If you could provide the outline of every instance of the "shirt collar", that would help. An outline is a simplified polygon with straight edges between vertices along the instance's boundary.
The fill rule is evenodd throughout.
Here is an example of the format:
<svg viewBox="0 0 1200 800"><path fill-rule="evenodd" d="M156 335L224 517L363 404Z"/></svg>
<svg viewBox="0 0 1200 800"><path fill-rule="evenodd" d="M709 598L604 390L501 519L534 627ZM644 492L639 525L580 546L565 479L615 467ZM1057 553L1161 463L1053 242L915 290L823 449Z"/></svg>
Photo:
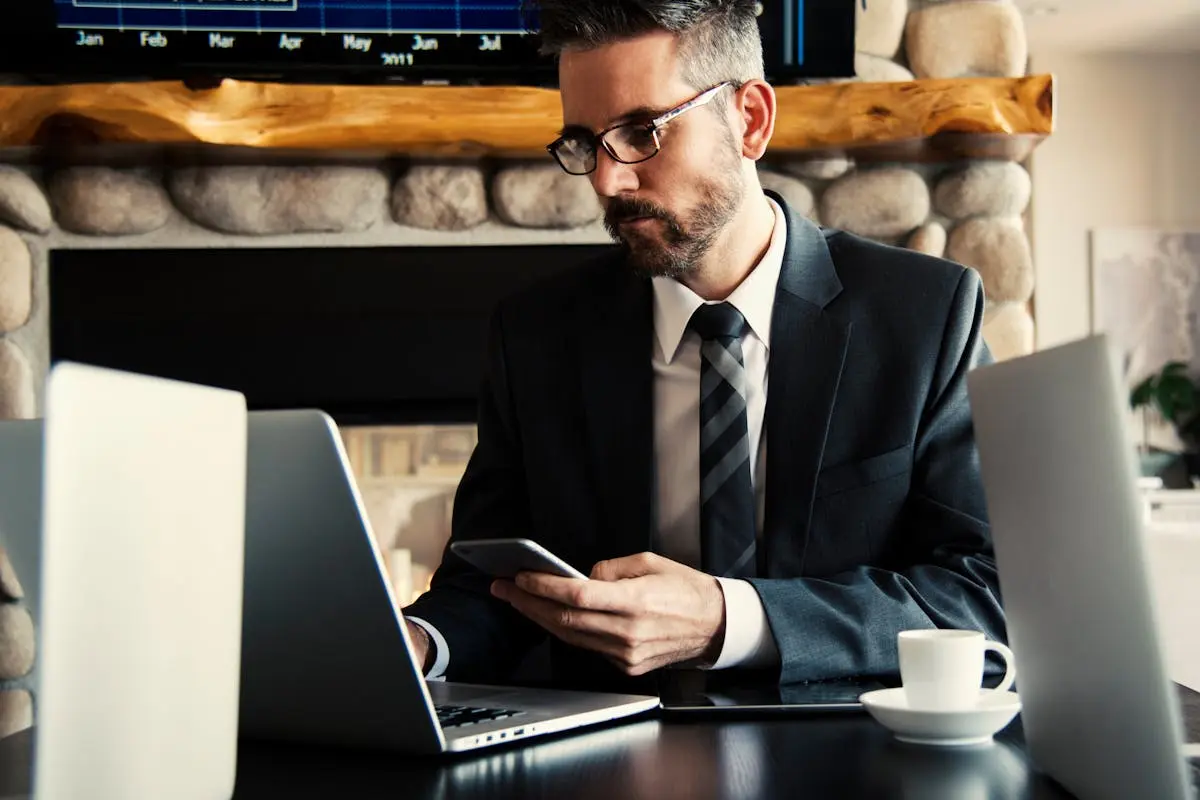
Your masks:
<svg viewBox="0 0 1200 800"><path fill-rule="evenodd" d="M771 324L776 290L781 270L787 238L786 218L782 209L774 200L767 197L776 216L769 247L757 265L727 299L746 319L752 332L769 350ZM657 341L664 359L669 363L673 361L693 313L706 301L674 278L653 278L654 302L654 323Z"/></svg>

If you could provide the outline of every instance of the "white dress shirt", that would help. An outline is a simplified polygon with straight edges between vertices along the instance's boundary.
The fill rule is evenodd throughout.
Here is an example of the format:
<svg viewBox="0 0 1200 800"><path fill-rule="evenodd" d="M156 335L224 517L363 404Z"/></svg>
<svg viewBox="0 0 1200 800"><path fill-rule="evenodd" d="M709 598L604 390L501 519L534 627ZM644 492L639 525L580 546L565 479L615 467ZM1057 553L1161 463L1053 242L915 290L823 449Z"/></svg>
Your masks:
<svg viewBox="0 0 1200 800"><path fill-rule="evenodd" d="M700 411L701 339L687 327L694 311L706 301L673 278L653 279L655 344L653 359L654 383L654 446L657 481L657 532L653 550L667 558L698 569L700 565ZM769 247L754 269L726 300L744 315L748 325L741 338L747 390L747 417L751 462L751 480L756 496L756 529L761 536L765 475L765 441L762 435L766 404L770 334L775 295L787 239L786 219L781 208L769 198L776 218ZM712 669L765 665L777 658L777 650L760 598L748 581L718 578L724 595L726 622L724 645Z"/></svg>
<svg viewBox="0 0 1200 800"><path fill-rule="evenodd" d="M678 281L668 278L653 279L654 304L654 448L657 482L657 529L652 549L665 557L697 569L700 564L700 337L687 327L693 312L706 301ZM751 479L756 498L756 529L761 537L765 476L765 441L762 436L766 403L771 322L775 295L787 239L786 219L780 206L768 198L776 217L769 247L757 266L726 300L741 312L749 325L741 338L747 385L747 416L751 458ZM761 600L749 582L743 580L718 578L724 597L726 625L722 649L711 669L766 665L779 658ZM442 679L449 663L449 649L442 634L426 621L411 615L408 619L426 630L437 653L426 678Z"/></svg>

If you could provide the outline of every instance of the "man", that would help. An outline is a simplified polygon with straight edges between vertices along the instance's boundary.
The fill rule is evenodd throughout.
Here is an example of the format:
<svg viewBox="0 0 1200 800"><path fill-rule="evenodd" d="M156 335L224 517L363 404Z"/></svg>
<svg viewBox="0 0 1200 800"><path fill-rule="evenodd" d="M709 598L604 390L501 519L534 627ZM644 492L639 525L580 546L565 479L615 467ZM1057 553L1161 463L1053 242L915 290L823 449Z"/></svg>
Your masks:
<svg viewBox="0 0 1200 800"><path fill-rule="evenodd" d="M429 677L501 683L529 648L550 634L555 682L585 688L631 688L626 679L674 666L764 668L783 682L896 672L896 632L919 627L969 627L1003 640L1004 625L967 401L966 374L989 357L979 335L984 301L978 275L957 265L814 226L761 189L755 168L774 132L776 97L766 82L753 0L547 0L539 5L545 48L557 54L565 128L550 150L564 170L591 180L620 251L596 264L502 304L495 315L479 419L479 442L456 497L453 538L529 537L591 575L588 582L532 573L493 582L448 552L429 592L405 611Z"/></svg>

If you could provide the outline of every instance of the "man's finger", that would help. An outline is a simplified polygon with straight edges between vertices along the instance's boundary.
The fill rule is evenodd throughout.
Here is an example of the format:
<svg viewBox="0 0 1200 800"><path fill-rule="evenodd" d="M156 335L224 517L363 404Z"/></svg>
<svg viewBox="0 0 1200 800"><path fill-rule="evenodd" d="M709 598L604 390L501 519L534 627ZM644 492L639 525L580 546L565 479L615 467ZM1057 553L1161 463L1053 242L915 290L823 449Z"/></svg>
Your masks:
<svg viewBox="0 0 1200 800"><path fill-rule="evenodd" d="M521 613L553 632L566 629L616 640L623 640L634 621L618 615L577 608L552 601L524 591L515 586L507 590L506 600Z"/></svg>
<svg viewBox="0 0 1200 800"><path fill-rule="evenodd" d="M655 646L642 638L645 630L639 630L637 621L628 617L567 607L524 592L512 586L509 590L510 603L521 613L564 642L600 654L628 675L637 676L670 663L670 659L656 652Z"/></svg>
<svg viewBox="0 0 1200 800"><path fill-rule="evenodd" d="M507 589L507 599L514 608L531 620L565 642L600 653L613 659L627 661L631 652L639 647L640 643L632 641L630 634L634 629L636 621L617 615L571 608L524 592L516 587Z"/></svg>
<svg viewBox="0 0 1200 800"><path fill-rule="evenodd" d="M617 584L560 577L538 572L523 572L516 575L515 586L528 593L571 607L611 613L631 613L635 610L632 596L627 587Z"/></svg>

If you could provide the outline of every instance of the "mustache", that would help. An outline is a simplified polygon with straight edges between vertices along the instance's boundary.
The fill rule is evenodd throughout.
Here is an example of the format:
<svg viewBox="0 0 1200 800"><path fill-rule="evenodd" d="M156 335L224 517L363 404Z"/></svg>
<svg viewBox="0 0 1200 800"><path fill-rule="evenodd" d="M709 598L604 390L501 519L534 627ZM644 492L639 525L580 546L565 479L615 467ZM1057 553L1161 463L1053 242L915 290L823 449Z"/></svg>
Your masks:
<svg viewBox="0 0 1200 800"><path fill-rule="evenodd" d="M682 229L678 221L670 212L650 201L640 198L632 198L614 197L609 202L605 212L605 225L611 233L615 233L619 224L626 221L639 218L652 218L664 221L672 232L681 232Z"/></svg>

